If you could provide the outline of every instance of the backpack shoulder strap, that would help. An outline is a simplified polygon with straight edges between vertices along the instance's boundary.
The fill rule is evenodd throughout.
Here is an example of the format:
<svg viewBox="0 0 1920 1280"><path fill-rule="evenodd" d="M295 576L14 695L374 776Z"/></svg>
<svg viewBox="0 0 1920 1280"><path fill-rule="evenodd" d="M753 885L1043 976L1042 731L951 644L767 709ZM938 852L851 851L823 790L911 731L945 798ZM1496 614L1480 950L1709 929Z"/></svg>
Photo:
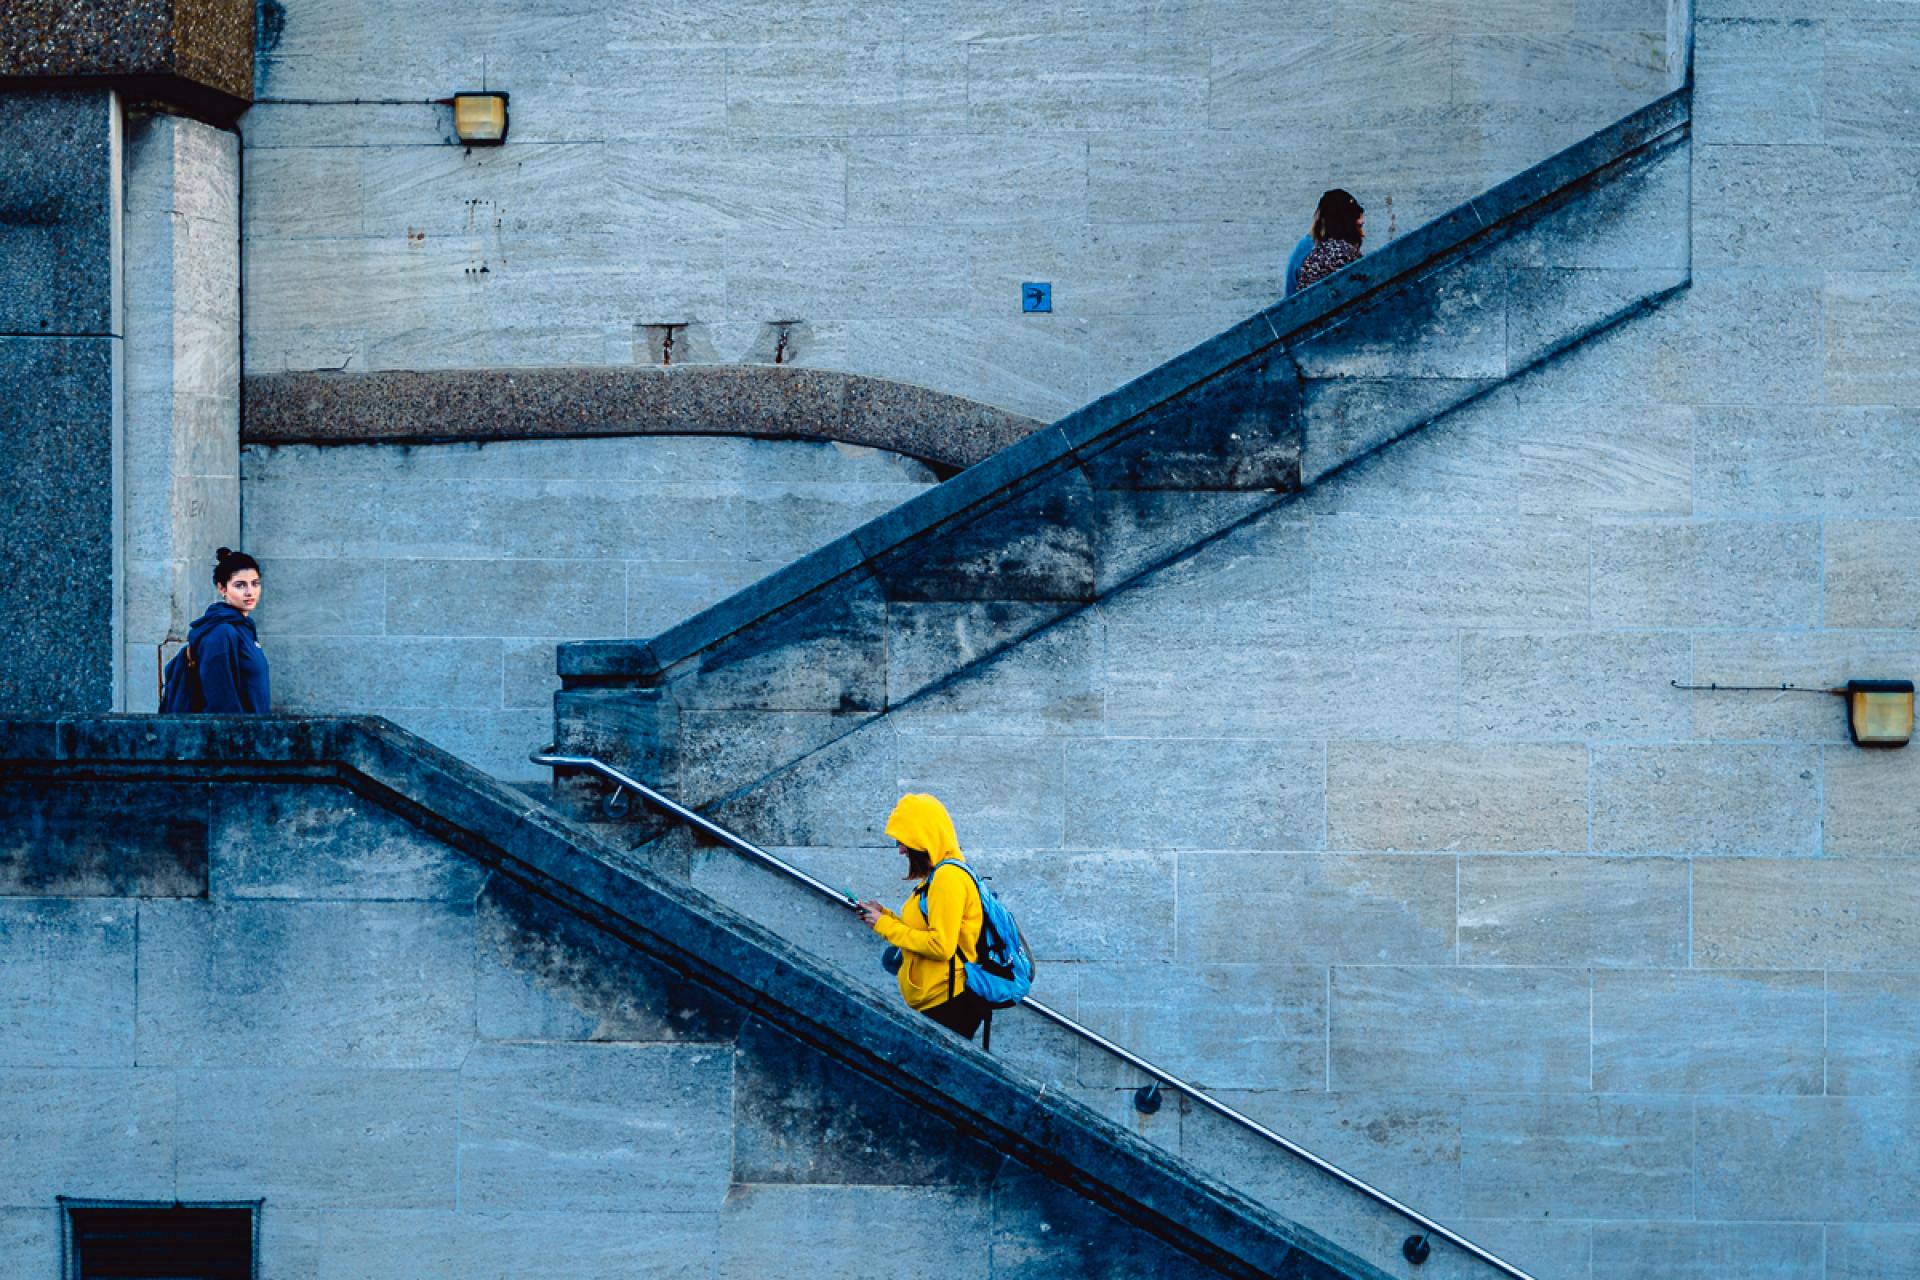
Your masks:
<svg viewBox="0 0 1920 1280"><path fill-rule="evenodd" d="M927 915L927 899L934 876L941 868L951 865L965 872L973 883L976 891L980 891L980 882L978 877L966 863L947 859L935 864L929 874L921 883L917 892L921 902L923 916Z"/></svg>

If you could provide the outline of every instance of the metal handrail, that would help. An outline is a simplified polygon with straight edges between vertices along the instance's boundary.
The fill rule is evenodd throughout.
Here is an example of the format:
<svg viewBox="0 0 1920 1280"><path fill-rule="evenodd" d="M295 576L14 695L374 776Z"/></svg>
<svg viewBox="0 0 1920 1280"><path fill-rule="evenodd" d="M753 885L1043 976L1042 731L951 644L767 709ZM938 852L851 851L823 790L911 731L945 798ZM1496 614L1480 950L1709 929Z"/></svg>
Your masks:
<svg viewBox="0 0 1920 1280"><path fill-rule="evenodd" d="M1019 1003L1045 1019L1103 1049L1157 1081L1283 1149L1420 1227L1422 1235L1409 1237L1402 1249L1410 1260L1425 1261L1425 1237L1439 1237L1515 1280L1530 1280L1534 1277L1333 1163L1299 1145L1157 1065L1027 995ZM859 910L861 903L855 895L834 887L717 824L613 766L593 757L556 754L549 749L531 753L530 761L546 767L584 769L642 797L646 801L715 840L803 884L846 909Z"/></svg>

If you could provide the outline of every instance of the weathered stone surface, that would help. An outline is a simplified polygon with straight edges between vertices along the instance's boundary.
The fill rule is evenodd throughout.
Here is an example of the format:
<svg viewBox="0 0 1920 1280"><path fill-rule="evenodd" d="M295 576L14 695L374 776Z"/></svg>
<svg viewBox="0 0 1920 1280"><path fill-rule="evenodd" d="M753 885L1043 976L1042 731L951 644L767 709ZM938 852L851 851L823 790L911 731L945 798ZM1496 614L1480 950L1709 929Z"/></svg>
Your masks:
<svg viewBox="0 0 1920 1280"><path fill-rule="evenodd" d="M852 1086L837 1063L785 1033L756 1021L748 1023L733 1049L732 1114L732 1178L736 1184L838 1185L883 1187L956 1186L984 1192L1000 1159L988 1146L956 1138L952 1130L895 1094Z"/></svg>
<svg viewBox="0 0 1920 1280"><path fill-rule="evenodd" d="M1089 609L1052 621L1061 612L1058 604L1013 602L895 603L889 605L888 694L890 715L899 733L948 735L1101 733L1105 722L1105 628L1100 612ZM1018 643L1018 652L986 659L943 685L956 668L1000 647Z"/></svg>
<svg viewBox="0 0 1920 1280"><path fill-rule="evenodd" d="M446 1275L482 1274L491 1268L507 1274L536 1274L561 1280L592 1280L596 1277L642 1274L667 1280L709 1280L718 1214L662 1213L613 1213L586 1215L528 1210L497 1213L420 1210L367 1211L348 1208L328 1211L279 1210L260 1216L262 1270L291 1280L351 1280L356 1277L417 1272Z"/></svg>
<svg viewBox="0 0 1920 1280"><path fill-rule="evenodd" d="M1906 272L1882 269L1874 272L1830 273L1827 278L1827 330L1826 373L1830 399L1840 404L1920 405L1920 382L1906 366L1916 339L1920 337L1920 289Z"/></svg>
<svg viewBox="0 0 1920 1280"><path fill-rule="evenodd" d="M0 787L0 896L127 897L202 897L207 893L209 789L202 783L176 784L101 780L84 784L44 785L11 781Z"/></svg>
<svg viewBox="0 0 1920 1280"><path fill-rule="evenodd" d="M17 582L38 584L39 589L6 591L0 598L0 629L17 639L0 662L0 713L21 714L111 710L116 694L111 625L73 628L76 616L112 620L115 608L112 574L73 575L73 564L112 564L114 553L113 475L117 341L104 336L91 338L0 337L0 401L8 405L8 447L0 456L0 490L10 495L6 525L10 563ZM77 254L94 263L109 250L105 239ZM26 286L8 283L0 295L31 295ZM25 327L25 319L0 325L0 333Z"/></svg>
<svg viewBox="0 0 1920 1280"><path fill-rule="evenodd" d="M1337 1091L1442 1089L1478 1092L1569 1091L1589 1088L1589 982L1584 971L1553 968L1463 969L1394 966L1372 967L1336 966L1331 973L1330 1088Z"/></svg>
<svg viewBox="0 0 1920 1280"><path fill-rule="evenodd" d="M461 1067L460 1136L461 1201L477 1209L505 1209L535 1202L576 1212L631 1211L712 1211L727 1197L730 1151L731 1052L723 1048L697 1045L530 1044L477 1047Z"/></svg>
<svg viewBox="0 0 1920 1280"><path fill-rule="evenodd" d="M1914 1272L1915 1245L1920 1242L1920 1229L1910 1225L1862 1224L1831 1224L1825 1230L1827 1280L1907 1280Z"/></svg>
<svg viewBox="0 0 1920 1280"><path fill-rule="evenodd" d="M1106 739L1095 742L1068 740L1065 745L1066 809L1065 844L1079 848L1206 848L1315 849L1324 847L1324 767L1320 750L1311 745L1253 740L1205 739L1170 740Z"/></svg>
<svg viewBox="0 0 1920 1280"><path fill-rule="evenodd" d="M74 1089L74 1075L64 1071L12 1070L0 1072L0 1136L10 1157L0 1164L0 1207L49 1211L56 1197L84 1186L89 1197L172 1201L176 1196L176 1087L171 1075L154 1071L101 1070L84 1073L85 1091ZM39 1259L34 1267L44 1269L47 1259Z"/></svg>
<svg viewBox="0 0 1920 1280"><path fill-rule="evenodd" d="M1449 1093L1310 1093L1265 1090L1217 1092L1222 1101L1293 1141L1407 1202L1422 1205L1422 1211L1450 1223L1460 1215L1460 1097ZM1218 1126L1196 1134L1196 1145L1188 1154L1221 1171L1232 1184L1257 1194L1276 1179L1270 1165L1288 1159L1264 1140L1233 1127ZM1208 1139L1227 1149L1216 1154L1231 1159L1206 1159L1196 1147Z"/></svg>
<svg viewBox="0 0 1920 1280"><path fill-rule="evenodd" d="M1595 1091L1616 1094L1818 1094L1825 1083L1826 1001L1823 974L1813 973L1653 971L1619 972L1596 971L1593 980L1593 1066Z"/></svg>
<svg viewBox="0 0 1920 1280"><path fill-rule="evenodd" d="M111 257L118 229L114 226L119 155L114 102L105 90L48 94L0 94L0 130L19 141L0 198L6 216L0 236L0 334L46 336L107 336L120 331L114 311L118 273ZM23 33L12 28L16 11L10 6L5 28L0 30L0 68L22 52L17 42Z"/></svg>
<svg viewBox="0 0 1920 1280"><path fill-rule="evenodd" d="M133 1040L135 996L135 903L52 899L32 901L0 900L0 1023L9 1029L0 1043L0 1067L129 1067L134 1065Z"/></svg>
<svg viewBox="0 0 1920 1280"><path fill-rule="evenodd" d="M896 978L881 966L881 953L886 944L849 909L837 908L802 885L775 874L757 862L724 847L694 848L689 859L689 880L695 888L880 991L889 999L898 999ZM860 900L876 899L896 908L907 896L912 886L902 880L905 863L891 847L842 849L779 847L768 852Z"/></svg>
<svg viewBox="0 0 1920 1280"><path fill-rule="evenodd" d="M503 646L498 638L380 637L284 637L276 639L267 651L274 675L274 709L291 711L366 712L406 708L485 710L499 706Z"/></svg>
<svg viewBox="0 0 1920 1280"><path fill-rule="evenodd" d="M1679 859L1546 856L1542 857L1465 857L1459 861L1459 956L1461 963L1503 965L1585 965L1641 969L1684 966L1688 959L1690 884L1688 863Z"/></svg>
<svg viewBox="0 0 1920 1280"><path fill-rule="evenodd" d="M486 878L484 870L438 840L369 801L343 789L330 787L232 784L213 792L209 895L217 899L347 899L418 900L470 903Z"/></svg>
<svg viewBox="0 0 1920 1280"><path fill-rule="evenodd" d="M1355 737L1389 739L1435 739L1453 735L1459 710L1460 637L1453 630L1265 625L1253 600L1209 620L1206 661L1193 661L1194 615L1171 607L1160 613L1157 591L1151 591L1137 608L1123 596L1107 606L1106 705L1108 732L1132 736L1187 737L1200 725L1231 724L1244 733L1286 738ZM1120 620L1146 614L1140 622Z"/></svg>
<svg viewBox="0 0 1920 1280"><path fill-rule="evenodd" d="M900 1260L893 1250L875 1246L878 1240L910 1240L942 1261L943 1269L958 1280L985 1280L998 1272L990 1264L990 1211L988 1199L944 1188L745 1185L726 1190L725 1181L713 1275L720 1280L751 1280L788 1269L797 1258L847 1280L884 1280L899 1273Z"/></svg>
<svg viewBox="0 0 1920 1280"><path fill-rule="evenodd" d="M1675 633L1629 632L1574 633L1502 632L1465 634L1461 640L1461 732L1464 737L1492 740L1669 740L1688 736L1694 707L1685 693L1672 688L1670 682L1689 678L1692 648L1687 637Z"/></svg>
<svg viewBox="0 0 1920 1280"><path fill-rule="evenodd" d="M995 1182L991 1213L992 1275L1017 1280L1046 1280L1052 1276L1107 1280L1195 1280L1207 1272L1189 1256L1138 1230L1125 1230L1122 1221L1095 1205L1068 1196L1022 1170L1010 1169ZM1332 1273L1311 1259L1290 1252L1279 1266L1296 1269L1304 1280L1330 1280ZM964 1216L957 1225L962 1230L973 1227L973 1220ZM966 1257L966 1245L951 1251Z"/></svg>
<svg viewBox="0 0 1920 1280"><path fill-rule="evenodd" d="M141 907L139 964L142 981L137 1048L142 1063L181 1066L271 1066L294 1060L311 1067L414 1068L456 1066L467 1051L474 1019L472 910L451 904L260 902L146 904Z"/></svg>
<svg viewBox="0 0 1920 1280"><path fill-rule="evenodd" d="M453 1209L459 1184L456 1150L460 1095L456 1073L435 1071L326 1071L280 1065L267 1070L179 1072L177 1195L183 1199L225 1199L242 1190L288 1209Z"/></svg>
<svg viewBox="0 0 1920 1280"><path fill-rule="evenodd" d="M1910 80L1917 62L1915 32L1903 19L1911 15L1887 12L1868 6L1855 6L1854 18L1884 20L1837 22L1825 33L1824 102L1825 136L1829 142L1842 145L1875 144L1889 141L1905 147L1920 143L1920 125L1916 125L1900 87Z"/></svg>
<svg viewBox="0 0 1920 1280"><path fill-rule="evenodd" d="M1461 1166L1466 1213L1503 1218L1683 1219L1692 1217L1695 1162L1692 1123L1694 1104L1687 1098L1545 1098L1468 1099L1461 1116Z"/></svg>
<svg viewBox="0 0 1920 1280"><path fill-rule="evenodd" d="M743 1015L740 1008L692 982L689 978L514 883L496 878L479 901L476 920L475 1027L481 1039L512 1041L681 1041L708 1043L732 1039Z"/></svg>
<svg viewBox="0 0 1920 1280"><path fill-rule="evenodd" d="M1045 849L1029 851L999 850L969 860L999 893L1017 902L1026 935L1037 960L1098 963L1119 958L1133 964L1172 961L1176 948L1176 902L1180 894L1176 865L1184 854L1106 850ZM1243 952L1222 960L1266 959ZM1114 911L1115 903L1125 903L1125 910Z"/></svg>
<svg viewBox="0 0 1920 1280"><path fill-rule="evenodd" d="M1648 523L1597 524L1594 533L1594 621L1618 626L1743 627L1790 627L1815 625L1820 618L1820 536L1813 523Z"/></svg>
<svg viewBox="0 0 1920 1280"><path fill-rule="evenodd" d="M1583 747L1555 745L1374 744L1330 743L1327 758L1328 846L1339 849L1521 851L1585 848L1587 828L1587 753Z"/></svg>
<svg viewBox="0 0 1920 1280"><path fill-rule="evenodd" d="M1920 857L1920 826L1916 825L1913 798L1920 780L1920 761L1907 751L1889 752L1865 751L1848 746L1827 748L1825 757L1823 838L1827 856Z"/></svg>
<svg viewBox="0 0 1920 1280"><path fill-rule="evenodd" d="M1452 859L1421 856L1369 855L1284 855L1199 850L1181 853L1177 890L1179 917L1177 958L1183 963L1338 964L1451 964L1454 958L1457 873Z"/></svg>
<svg viewBox="0 0 1920 1280"><path fill-rule="evenodd" d="M675 695L685 709L844 712L881 709L886 699L886 601L874 580L861 576L801 600L780 613L700 654L696 672L675 683Z"/></svg>
<svg viewBox="0 0 1920 1280"><path fill-rule="evenodd" d="M1079 1006L1081 1021L1204 1088L1324 1089L1327 1069L1327 990L1325 969L1319 967L1233 964L1185 967L1112 962L1080 975ZM1092 1045L1082 1045L1078 1078L1082 1084L1117 1085L1132 1081L1135 1071Z"/></svg>
<svg viewBox="0 0 1920 1280"><path fill-rule="evenodd" d="M887 721L869 723L870 717L807 713L778 717L763 713L702 713L685 717L685 746L677 800L694 803L759 782L715 809L710 817L764 845L887 846L882 827L899 790L898 738ZM742 740L769 730L769 741Z"/></svg>
<svg viewBox="0 0 1920 1280"><path fill-rule="evenodd" d="M954 814L963 848L1057 848L1062 845L1065 814L1062 741L1050 738L1018 738L999 735L952 738L915 734L898 737L897 750L899 790L936 794Z"/></svg>
<svg viewBox="0 0 1920 1280"><path fill-rule="evenodd" d="M1703 1280L1735 1274L1760 1280L1824 1280L1832 1274L1824 1264L1823 1230L1817 1225L1796 1223L1738 1224L1665 1223L1641 1225L1600 1224L1595 1226L1592 1247L1593 1274L1615 1280Z"/></svg>
<svg viewBox="0 0 1920 1280"><path fill-rule="evenodd" d="M1814 407L1770 406L1764 410L1729 406L1700 412L1696 433L1699 461L1695 495L1696 509L1704 512L1766 511L1835 517L1920 515L1920 410L1880 406Z"/></svg>
<svg viewBox="0 0 1920 1280"><path fill-rule="evenodd" d="M1920 977L1912 973L1867 972L1863 973L1831 972L1826 978L1826 1092L1835 1095L1883 1095L1906 1096L1920 1094L1920 1000Z"/></svg>
<svg viewBox="0 0 1920 1280"><path fill-rule="evenodd" d="M1697 1105L1697 1217L1709 1220L1740 1221L1788 1220L1890 1222L1911 1221L1920 1197L1920 1181L1898 1154L1915 1140L1917 1123L1912 1102L1906 1098L1702 1099Z"/></svg>
<svg viewBox="0 0 1920 1280"><path fill-rule="evenodd" d="M1431 426L1366 459L1356 473L1331 478L1323 491L1303 495L1302 504L1313 508L1385 515L1561 516L1574 512L1621 515L1684 514L1690 510L1694 410L1683 406L1648 408L1623 416L1616 405L1552 402L1520 410L1514 390L1504 387L1448 414ZM1373 420L1380 408L1365 403L1355 407Z"/></svg>
<svg viewBox="0 0 1920 1280"><path fill-rule="evenodd" d="M1700 177L1694 210L1695 259L1702 267L1814 264L1837 270L1876 270L1911 256L1914 230L1901 211L1920 191L1920 178L1905 161L1905 148L1881 145L1885 137L1843 146L1783 145L1702 146L1695 155ZM1817 211L1838 203L1851 210L1848 235L1823 236Z"/></svg>
<svg viewBox="0 0 1920 1280"><path fill-rule="evenodd" d="M1605 746L1593 749L1592 844L1595 852L1799 855L1819 853L1821 757L1814 747L1717 745Z"/></svg>
<svg viewBox="0 0 1920 1280"><path fill-rule="evenodd" d="M575 638L613 637L624 633L627 611L625 565L562 560L520 561L413 560L392 562L386 567L384 623L387 634L429 636L494 635L560 635Z"/></svg>
<svg viewBox="0 0 1920 1280"><path fill-rule="evenodd" d="M1912 570L1920 554L1920 520L1849 521L1839 520L1827 522L1825 593L1827 625L1838 627L1879 627L1913 629L1920 626L1920 578Z"/></svg>
<svg viewBox="0 0 1920 1280"><path fill-rule="evenodd" d="M1843 970L1920 968L1920 896L1907 869L1911 861L1856 858L1832 860L1742 858L1695 861L1693 952L1695 964L1712 967Z"/></svg>
<svg viewBox="0 0 1920 1280"><path fill-rule="evenodd" d="M1314 522L1313 600L1316 617L1330 622L1365 623L1391 616L1405 624L1481 626L1584 625L1588 619L1589 546L1586 529L1555 520L1426 520L1355 515L1325 517Z"/></svg>
<svg viewBox="0 0 1920 1280"><path fill-rule="evenodd" d="M1810 21L1731 19L1703 19L1696 25L1696 130L1702 142L1759 144L1818 143L1824 140L1822 83L1824 34L1821 24Z"/></svg>

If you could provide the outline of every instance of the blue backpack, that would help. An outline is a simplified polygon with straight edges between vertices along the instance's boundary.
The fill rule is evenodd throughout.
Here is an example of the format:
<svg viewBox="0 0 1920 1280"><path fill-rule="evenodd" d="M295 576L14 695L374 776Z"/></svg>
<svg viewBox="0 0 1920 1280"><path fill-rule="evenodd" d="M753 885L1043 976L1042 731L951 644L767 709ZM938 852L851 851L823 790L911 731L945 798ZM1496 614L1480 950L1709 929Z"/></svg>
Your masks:
<svg viewBox="0 0 1920 1280"><path fill-rule="evenodd" d="M966 873L973 882L982 902L983 924L975 961L964 963L966 987L986 1001L991 1008L1008 1008L1018 1003L1031 990L1035 968L1031 953L1011 912L965 863L949 859L938 862L919 890L923 917L927 915L927 896L934 873L950 865Z"/></svg>

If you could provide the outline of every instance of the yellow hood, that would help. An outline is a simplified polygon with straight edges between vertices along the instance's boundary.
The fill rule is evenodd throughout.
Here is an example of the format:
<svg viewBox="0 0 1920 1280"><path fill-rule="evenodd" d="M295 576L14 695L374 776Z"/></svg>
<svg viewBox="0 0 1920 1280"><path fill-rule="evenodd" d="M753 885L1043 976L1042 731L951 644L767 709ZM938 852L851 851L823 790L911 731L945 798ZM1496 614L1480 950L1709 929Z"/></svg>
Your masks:
<svg viewBox="0 0 1920 1280"><path fill-rule="evenodd" d="M911 793L902 797L886 822L885 834L899 843L926 853L931 861L936 863L959 852L959 844L952 819L941 802L931 795Z"/></svg>

